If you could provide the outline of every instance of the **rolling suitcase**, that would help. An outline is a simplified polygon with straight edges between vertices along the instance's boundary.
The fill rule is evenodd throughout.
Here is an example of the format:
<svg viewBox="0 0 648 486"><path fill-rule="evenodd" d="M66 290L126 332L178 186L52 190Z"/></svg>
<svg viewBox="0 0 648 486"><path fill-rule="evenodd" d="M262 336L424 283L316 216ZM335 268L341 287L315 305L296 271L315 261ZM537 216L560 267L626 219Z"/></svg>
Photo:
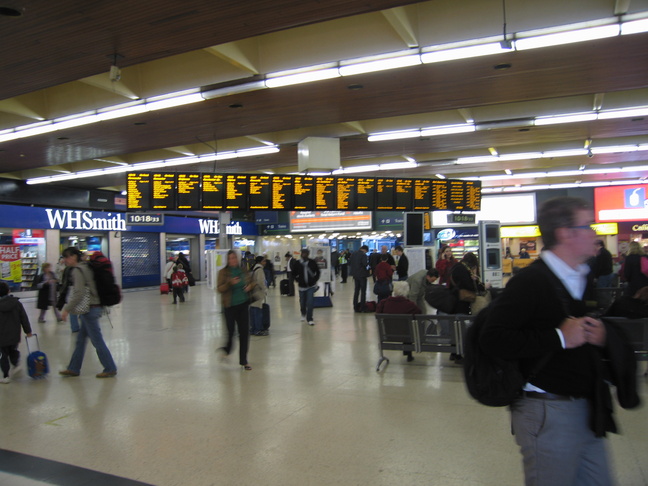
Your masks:
<svg viewBox="0 0 648 486"><path fill-rule="evenodd" d="M290 281L287 279L282 279L280 282L280 294L283 295L290 295Z"/></svg>
<svg viewBox="0 0 648 486"><path fill-rule="evenodd" d="M33 333L33 337L25 339L28 353L27 360L28 375L34 379L38 379L45 378L49 371L49 367L47 357L44 352L40 351L40 348L37 335ZM30 351L29 340L35 338L36 344L34 351Z"/></svg>
<svg viewBox="0 0 648 486"><path fill-rule="evenodd" d="M169 294L169 287L168 283L164 282L160 284L160 293L163 294Z"/></svg>

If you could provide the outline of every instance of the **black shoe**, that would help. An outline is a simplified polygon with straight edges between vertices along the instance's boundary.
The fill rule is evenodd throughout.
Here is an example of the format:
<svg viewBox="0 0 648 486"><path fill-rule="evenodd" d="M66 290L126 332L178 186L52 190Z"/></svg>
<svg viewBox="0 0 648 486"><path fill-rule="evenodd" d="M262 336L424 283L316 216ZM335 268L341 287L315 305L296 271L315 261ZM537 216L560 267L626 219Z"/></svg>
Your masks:
<svg viewBox="0 0 648 486"><path fill-rule="evenodd" d="M407 356L407 362L410 362L414 360L414 357L410 354L408 355Z"/></svg>

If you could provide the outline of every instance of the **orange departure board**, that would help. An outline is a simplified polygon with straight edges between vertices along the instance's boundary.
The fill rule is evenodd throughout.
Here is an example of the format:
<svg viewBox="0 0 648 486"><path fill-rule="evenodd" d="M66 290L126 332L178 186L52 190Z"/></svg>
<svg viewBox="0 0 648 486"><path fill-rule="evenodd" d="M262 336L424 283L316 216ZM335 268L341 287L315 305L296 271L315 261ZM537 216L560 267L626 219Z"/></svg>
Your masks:
<svg viewBox="0 0 648 486"><path fill-rule="evenodd" d="M481 203L481 183L476 181L426 179L413 179L390 177L360 177L265 174L222 174L187 172L133 172L127 174L127 210L199 210L284 211L431 211L438 210L479 211Z"/></svg>
<svg viewBox="0 0 648 486"><path fill-rule="evenodd" d="M169 173L154 173L152 177L152 184L151 207L154 210L176 210L176 173L171 172Z"/></svg>
<svg viewBox="0 0 648 486"><path fill-rule="evenodd" d="M414 179L412 211L428 211L432 209L432 182L428 179Z"/></svg>
<svg viewBox="0 0 648 486"><path fill-rule="evenodd" d="M337 199L336 209L342 211L356 210L356 202L357 184L355 178L345 177L338 177L336 180L336 201Z"/></svg>
<svg viewBox="0 0 648 486"><path fill-rule="evenodd" d="M315 182L315 210L330 210L336 207L335 177L316 177Z"/></svg>
<svg viewBox="0 0 648 486"><path fill-rule="evenodd" d="M267 210L271 209L271 205L272 183L270 175L248 175L248 206L250 210Z"/></svg>
<svg viewBox="0 0 648 486"><path fill-rule="evenodd" d="M302 210L309 211L314 209L315 193L315 177L311 176L295 176L293 184L293 210Z"/></svg>
<svg viewBox="0 0 648 486"><path fill-rule="evenodd" d="M394 209L400 211L411 211L413 203L413 195L414 181L411 179L396 179L395 184Z"/></svg>
<svg viewBox="0 0 648 486"><path fill-rule="evenodd" d="M227 174L225 180L225 206L230 210L247 210L248 185L249 175L244 174Z"/></svg>
<svg viewBox="0 0 648 486"><path fill-rule="evenodd" d="M288 175L272 175L272 195L271 206L272 210L290 210L292 206L293 177Z"/></svg>
<svg viewBox="0 0 648 486"><path fill-rule="evenodd" d="M221 174L206 174L202 173L202 185L201 189L202 197L202 208L205 210L221 210L225 209L225 175Z"/></svg>
<svg viewBox="0 0 648 486"><path fill-rule="evenodd" d="M356 209L365 211L375 209L376 180L373 178L358 178L356 181Z"/></svg>
<svg viewBox="0 0 648 486"><path fill-rule="evenodd" d="M201 201L200 186L201 182L200 173L177 173L177 210L197 210L201 209Z"/></svg>
<svg viewBox="0 0 648 486"><path fill-rule="evenodd" d="M376 187L375 210L394 210L395 190L395 178L376 178Z"/></svg>
<svg viewBox="0 0 648 486"><path fill-rule="evenodd" d="M135 210L150 210L151 186L151 173L146 172L142 173L127 173L127 208Z"/></svg>

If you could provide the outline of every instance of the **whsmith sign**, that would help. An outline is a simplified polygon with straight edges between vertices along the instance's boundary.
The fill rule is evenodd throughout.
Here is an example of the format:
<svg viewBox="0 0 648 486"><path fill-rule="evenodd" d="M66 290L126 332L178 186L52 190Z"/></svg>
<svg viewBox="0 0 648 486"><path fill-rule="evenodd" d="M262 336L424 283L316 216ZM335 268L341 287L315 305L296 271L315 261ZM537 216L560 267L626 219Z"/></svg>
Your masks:
<svg viewBox="0 0 648 486"><path fill-rule="evenodd" d="M26 206L0 205L0 228L7 228L54 229L68 231L126 231L185 234L218 234L220 229L218 220L192 218L165 215L163 225L157 226L131 224L127 223L125 213L112 211L108 212L67 209L57 209ZM233 222L225 228L228 235L241 235L254 236L258 234L256 224L248 222Z"/></svg>

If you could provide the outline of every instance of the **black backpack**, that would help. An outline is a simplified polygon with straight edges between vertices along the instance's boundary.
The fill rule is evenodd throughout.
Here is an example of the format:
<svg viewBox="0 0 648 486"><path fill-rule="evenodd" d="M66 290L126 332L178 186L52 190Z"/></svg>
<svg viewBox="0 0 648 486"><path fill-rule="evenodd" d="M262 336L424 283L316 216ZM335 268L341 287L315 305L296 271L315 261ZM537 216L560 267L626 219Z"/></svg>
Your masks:
<svg viewBox="0 0 648 486"><path fill-rule="evenodd" d="M521 395L521 391L527 380L523 377L517 360L506 360L492 356L484 352L478 343L481 333L490 313L493 304L491 303L477 314L473 323L467 330L464 340L463 360L465 381L469 394L480 403L488 406L499 407L509 405Z"/></svg>
<svg viewBox="0 0 648 486"><path fill-rule="evenodd" d="M108 258L100 252L96 252L89 258L89 266L93 272L95 283L99 297L102 306L113 306L120 303L122 298L120 287L116 284L112 268L112 264Z"/></svg>
<svg viewBox="0 0 648 486"><path fill-rule="evenodd" d="M449 314L454 313L457 302L457 294L455 290L442 285L432 284L426 286L425 294L424 298L427 303L439 311Z"/></svg>

